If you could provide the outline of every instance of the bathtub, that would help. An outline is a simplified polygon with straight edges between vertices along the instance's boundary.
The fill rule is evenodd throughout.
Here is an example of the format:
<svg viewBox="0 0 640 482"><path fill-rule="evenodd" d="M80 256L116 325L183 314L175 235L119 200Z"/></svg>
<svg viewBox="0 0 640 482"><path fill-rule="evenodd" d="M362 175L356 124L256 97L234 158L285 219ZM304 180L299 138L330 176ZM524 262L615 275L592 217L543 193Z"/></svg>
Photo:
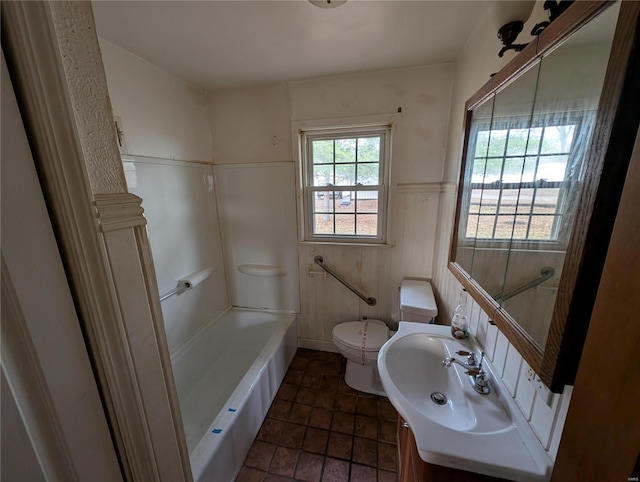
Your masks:
<svg viewBox="0 0 640 482"><path fill-rule="evenodd" d="M297 348L297 340L294 314L236 309L231 309L212 322L172 353L172 363L190 457L194 481L229 482L234 480L263 421Z"/></svg>

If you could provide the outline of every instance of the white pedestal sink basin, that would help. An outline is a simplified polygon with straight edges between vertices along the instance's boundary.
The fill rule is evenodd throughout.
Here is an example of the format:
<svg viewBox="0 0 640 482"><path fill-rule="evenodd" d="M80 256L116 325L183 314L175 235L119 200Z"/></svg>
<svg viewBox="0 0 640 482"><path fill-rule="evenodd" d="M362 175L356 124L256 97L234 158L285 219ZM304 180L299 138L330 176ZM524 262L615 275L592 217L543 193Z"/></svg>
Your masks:
<svg viewBox="0 0 640 482"><path fill-rule="evenodd" d="M491 393L484 395L474 391L464 368L458 365L445 368L441 362L448 357L454 357L464 362L466 358L455 354L460 350L480 352L471 342L457 340L450 336L450 327L446 326L401 322L398 332L381 348L378 359L379 374L388 398L413 431L421 458L426 462L514 480L546 481L550 479L552 463L499 378L494 375L493 366L485 359L483 366L488 375Z"/></svg>

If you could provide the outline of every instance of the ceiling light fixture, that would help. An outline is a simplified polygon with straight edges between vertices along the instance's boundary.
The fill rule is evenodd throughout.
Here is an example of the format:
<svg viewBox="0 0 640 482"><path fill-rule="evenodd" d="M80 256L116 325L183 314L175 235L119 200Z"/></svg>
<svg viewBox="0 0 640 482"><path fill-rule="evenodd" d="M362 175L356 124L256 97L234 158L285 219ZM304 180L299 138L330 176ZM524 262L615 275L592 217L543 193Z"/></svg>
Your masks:
<svg viewBox="0 0 640 482"><path fill-rule="evenodd" d="M347 0L308 0L310 3L320 8L326 8L324 9L334 8L338 7L345 3L346 3Z"/></svg>
<svg viewBox="0 0 640 482"><path fill-rule="evenodd" d="M517 1L493 1L493 8L495 25L498 29L497 37L503 42L503 47L498 54L501 58L507 50L514 50L518 52L524 49L529 44L515 44L517 37L523 29L525 23L530 16L535 4L535 0Z"/></svg>

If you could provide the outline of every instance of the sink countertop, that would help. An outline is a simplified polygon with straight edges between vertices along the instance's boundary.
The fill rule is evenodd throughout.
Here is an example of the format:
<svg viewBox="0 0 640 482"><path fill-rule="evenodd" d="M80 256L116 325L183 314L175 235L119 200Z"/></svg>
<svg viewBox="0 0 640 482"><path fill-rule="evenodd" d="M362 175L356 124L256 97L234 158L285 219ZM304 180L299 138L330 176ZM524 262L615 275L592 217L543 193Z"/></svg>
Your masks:
<svg viewBox="0 0 640 482"><path fill-rule="evenodd" d="M489 361L485 359L483 366L487 374L491 391L490 395L481 395L474 391L462 367L454 364L451 368L442 367L442 360L451 355L464 362L465 358L455 354L457 350L473 351L479 355L480 351L473 339L457 340L451 336L449 326L401 322L397 333L381 348L378 359L378 366L382 383L390 401L413 431L420 456L425 462L518 481L548 481L551 475L552 461L535 436L531 428ZM449 399L446 405L439 406L429 400L431 390L443 392ZM424 361L426 367L411 366ZM415 379L415 386L408 384Z"/></svg>

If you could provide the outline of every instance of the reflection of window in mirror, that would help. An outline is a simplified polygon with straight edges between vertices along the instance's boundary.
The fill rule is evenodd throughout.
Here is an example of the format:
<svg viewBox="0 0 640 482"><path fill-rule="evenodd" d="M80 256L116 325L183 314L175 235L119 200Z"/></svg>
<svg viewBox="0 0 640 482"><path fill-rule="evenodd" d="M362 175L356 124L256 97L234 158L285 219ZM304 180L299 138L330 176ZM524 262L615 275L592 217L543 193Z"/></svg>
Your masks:
<svg viewBox="0 0 640 482"><path fill-rule="evenodd" d="M465 224L460 232L465 234L466 243L490 246L513 240L534 249L560 249L565 247L570 233L570 212L581 178L584 150L592 129L594 112L581 112L569 114L549 114L518 118L495 118L490 122L485 119L472 120L469 151L470 186L467 192L469 209Z"/></svg>

